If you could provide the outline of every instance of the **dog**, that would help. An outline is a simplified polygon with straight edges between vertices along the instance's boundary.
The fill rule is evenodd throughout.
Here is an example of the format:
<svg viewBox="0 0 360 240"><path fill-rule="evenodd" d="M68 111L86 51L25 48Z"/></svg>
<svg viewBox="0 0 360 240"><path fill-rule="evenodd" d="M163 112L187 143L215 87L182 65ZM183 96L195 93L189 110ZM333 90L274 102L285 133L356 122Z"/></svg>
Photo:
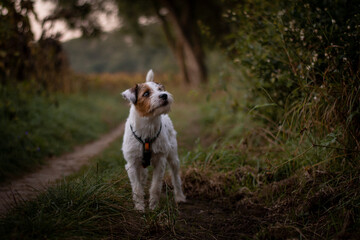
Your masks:
<svg viewBox="0 0 360 240"><path fill-rule="evenodd" d="M154 74L151 69L147 74L145 83L137 84L132 88L125 90L122 95L130 104L130 111L125 126L123 141L122 150L126 163L125 167L129 177L132 189L133 200L136 210L145 211L144 196L144 186L147 180L148 173L147 168L150 164L153 166L153 176L150 190L149 207L153 211L157 206L160 198L162 186L162 182L166 167L166 162L169 164L174 192L174 196L177 203L186 201L186 197L183 193L180 175L180 164L177 149L176 131L175 131L171 120L167 114L173 101L173 97L169 92L165 91L164 86L158 83L154 82Z"/></svg>

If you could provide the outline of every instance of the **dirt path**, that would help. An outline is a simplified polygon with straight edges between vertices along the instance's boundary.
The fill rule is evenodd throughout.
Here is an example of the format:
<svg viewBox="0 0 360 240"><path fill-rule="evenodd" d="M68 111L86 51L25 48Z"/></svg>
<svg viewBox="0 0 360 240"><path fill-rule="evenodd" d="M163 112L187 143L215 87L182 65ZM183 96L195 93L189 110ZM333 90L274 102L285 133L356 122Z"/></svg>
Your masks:
<svg viewBox="0 0 360 240"><path fill-rule="evenodd" d="M124 125L123 123L109 133L106 134L97 140L93 142L80 147L75 148L74 152L63 155L49 160L46 165L42 166L38 171L27 174L20 178L9 182L6 182L0 185L0 214L3 214L15 204L20 201L27 200L37 195L38 192L43 190L56 180L80 170L80 168L87 164L89 159L103 151L108 145L122 135L124 129Z"/></svg>
<svg viewBox="0 0 360 240"><path fill-rule="evenodd" d="M262 206L258 204L249 204L239 205L229 199L208 199L194 198L189 200L188 202L179 206L179 217L175 229L178 234L177 239L249 239L253 238L253 235L257 232L260 225L266 226L267 214L267 210Z"/></svg>

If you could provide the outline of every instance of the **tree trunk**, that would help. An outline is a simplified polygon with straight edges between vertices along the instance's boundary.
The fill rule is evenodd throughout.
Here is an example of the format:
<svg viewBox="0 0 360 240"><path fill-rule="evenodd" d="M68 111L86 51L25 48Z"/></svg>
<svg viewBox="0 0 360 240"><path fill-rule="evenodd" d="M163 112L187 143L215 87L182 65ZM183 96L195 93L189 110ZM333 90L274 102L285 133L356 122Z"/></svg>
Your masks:
<svg viewBox="0 0 360 240"><path fill-rule="evenodd" d="M169 12L164 16L160 14L160 7L156 9L158 16L162 22L164 32L178 63L182 77L186 83L196 86L207 82L207 74L204 59L203 50L197 25L195 16L191 12L191 1L185 1L181 4L182 9L175 7L173 2L170 0L162 0L162 4Z"/></svg>

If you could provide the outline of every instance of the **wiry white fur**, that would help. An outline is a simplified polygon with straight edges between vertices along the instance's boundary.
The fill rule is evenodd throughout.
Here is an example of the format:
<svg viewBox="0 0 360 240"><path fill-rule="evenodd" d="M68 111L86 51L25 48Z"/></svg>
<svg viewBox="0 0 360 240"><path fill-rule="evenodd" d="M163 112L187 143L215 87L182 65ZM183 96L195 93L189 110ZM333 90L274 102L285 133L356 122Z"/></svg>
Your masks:
<svg viewBox="0 0 360 240"><path fill-rule="evenodd" d="M150 191L149 208L154 209L157 205L160 198L163 177L165 172L166 162L170 165L172 181L174 188L175 202L183 202L186 200L181 187L181 181L179 173L180 166L177 150L176 132L170 119L167 114L170 109L170 105L173 100L171 95L167 92L158 90L157 84L152 82L154 77L151 69L146 76L147 84L152 88L151 103L151 108L155 109L153 113L150 117L143 117L139 115L131 99L130 91L126 90L122 95L129 100L131 104L129 116L126 122L122 150L127 163L125 167L128 173L132 188L133 194L133 201L137 210L144 211L145 207L144 200L144 185L147 179L147 168L143 168L141 164L142 160L142 146L133 135L130 128L130 123L137 135L143 139L150 137L151 138L155 137L162 123L162 129L157 139L152 143L151 148L152 151L151 164L154 168ZM168 104L165 106L161 106L162 102L158 95L164 93L168 94Z"/></svg>
<svg viewBox="0 0 360 240"><path fill-rule="evenodd" d="M150 69L147 74L146 78L146 82L152 82L154 79L154 74L152 70L153 69Z"/></svg>
<svg viewBox="0 0 360 240"><path fill-rule="evenodd" d="M135 103L136 98L135 94L132 93L130 89L128 89L122 93L122 96L129 101L133 103Z"/></svg>

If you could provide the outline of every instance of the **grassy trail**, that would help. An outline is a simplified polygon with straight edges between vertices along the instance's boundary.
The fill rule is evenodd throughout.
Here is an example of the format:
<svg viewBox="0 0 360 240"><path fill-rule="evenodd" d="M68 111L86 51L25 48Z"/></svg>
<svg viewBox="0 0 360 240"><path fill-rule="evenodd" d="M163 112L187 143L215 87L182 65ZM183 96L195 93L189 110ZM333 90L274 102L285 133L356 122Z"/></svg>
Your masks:
<svg viewBox="0 0 360 240"><path fill-rule="evenodd" d="M165 174L162 195L158 209L141 213L135 211L131 195L131 187L124 167L125 161L121 152L121 140L115 141L100 154L89 161L89 165L76 173L59 181L30 201L23 202L0 218L0 235L5 239L290 239L331 239L338 236L348 239L357 238L359 228L351 217L353 212L341 206L358 205L358 180L342 174L343 181L338 184L334 181L334 174L319 167L307 168L307 159L313 160L324 152L312 152L296 157L296 165L289 164L289 159L295 159L263 136L266 128L260 128L241 112L232 111L231 119L227 117L230 110L221 99L222 95L218 94L216 99L210 102L206 101L204 92L187 89L176 89L169 87L176 101L170 114L178 134L179 151L184 192L187 197L187 203L176 205L173 200L170 175ZM277 160L283 167L273 171L266 169L265 159ZM148 199L149 177L146 192L146 199ZM339 189L339 195L334 194L334 189Z"/></svg>
<svg viewBox="0 0 360 240"><path fill-rule="evenodd" d="M94 90L89 90L85 92L76 92L68 94L56 93L48 95L33 92L21 85L15 86L4 86L0 87L0 162L0 182L20 177L28 172L35 170L41 166L50 157L55 157L73 151L73 147L78 145L85 144L98 138L105 133L116 127L125 117L125 104L121 104L122 100L118 92L108 92L102 89Z"/></svg>
<svg viewBox="0 0 360 240"><path fill-rule="evenodd" d="M73 152L55 158L49 159L46 164L36 171L25 175L15 180L5 182L0 185L0 214L7 211L18 202L25 201L35 197L40 191L43 191L57 180L79 171L84 165L88 164L89 159L95 156L104 150L110 144L122 135L123 133L124 124L122 123L110 132L104 135L95 141L76 148Z"/></svg>
<svg viewBox="0 0 360 240"><path fill-rule="evenodd" d="M165 175L163 194L159 208L154 211L148 211L143 215L133 210L130 185L124 167L125 163L120 148L122 142L116 141L98 156L90 160L90 165L69 177L65 178L38 195L35 199L22 202L1 219L0 231L6 239L33 239L46 237L50 239L57 238L98 238L102 239L113 238L158 239L223 239L249 237L258 231L257 227L265 217L265 208L259 204L245 203L239 204L239 199L251 197L251 194L245 191L231 197L216 192L226 187L217 177L206 173L210 166L206 166L211 160L205 162L198 157L193 157L200 152L198 148L211 142L203 133L202 118L200 107L204 102L203 96L197 91L182 90L174 93L176 102L172 108L170 116L178 133L179 153L182 163L182 174L184 191L187 196L187 203L177 206L173 201L170 176ZM75 153L72 160L78 162L82 157ZM187 95L183 98L185 91Z"/></svg>

